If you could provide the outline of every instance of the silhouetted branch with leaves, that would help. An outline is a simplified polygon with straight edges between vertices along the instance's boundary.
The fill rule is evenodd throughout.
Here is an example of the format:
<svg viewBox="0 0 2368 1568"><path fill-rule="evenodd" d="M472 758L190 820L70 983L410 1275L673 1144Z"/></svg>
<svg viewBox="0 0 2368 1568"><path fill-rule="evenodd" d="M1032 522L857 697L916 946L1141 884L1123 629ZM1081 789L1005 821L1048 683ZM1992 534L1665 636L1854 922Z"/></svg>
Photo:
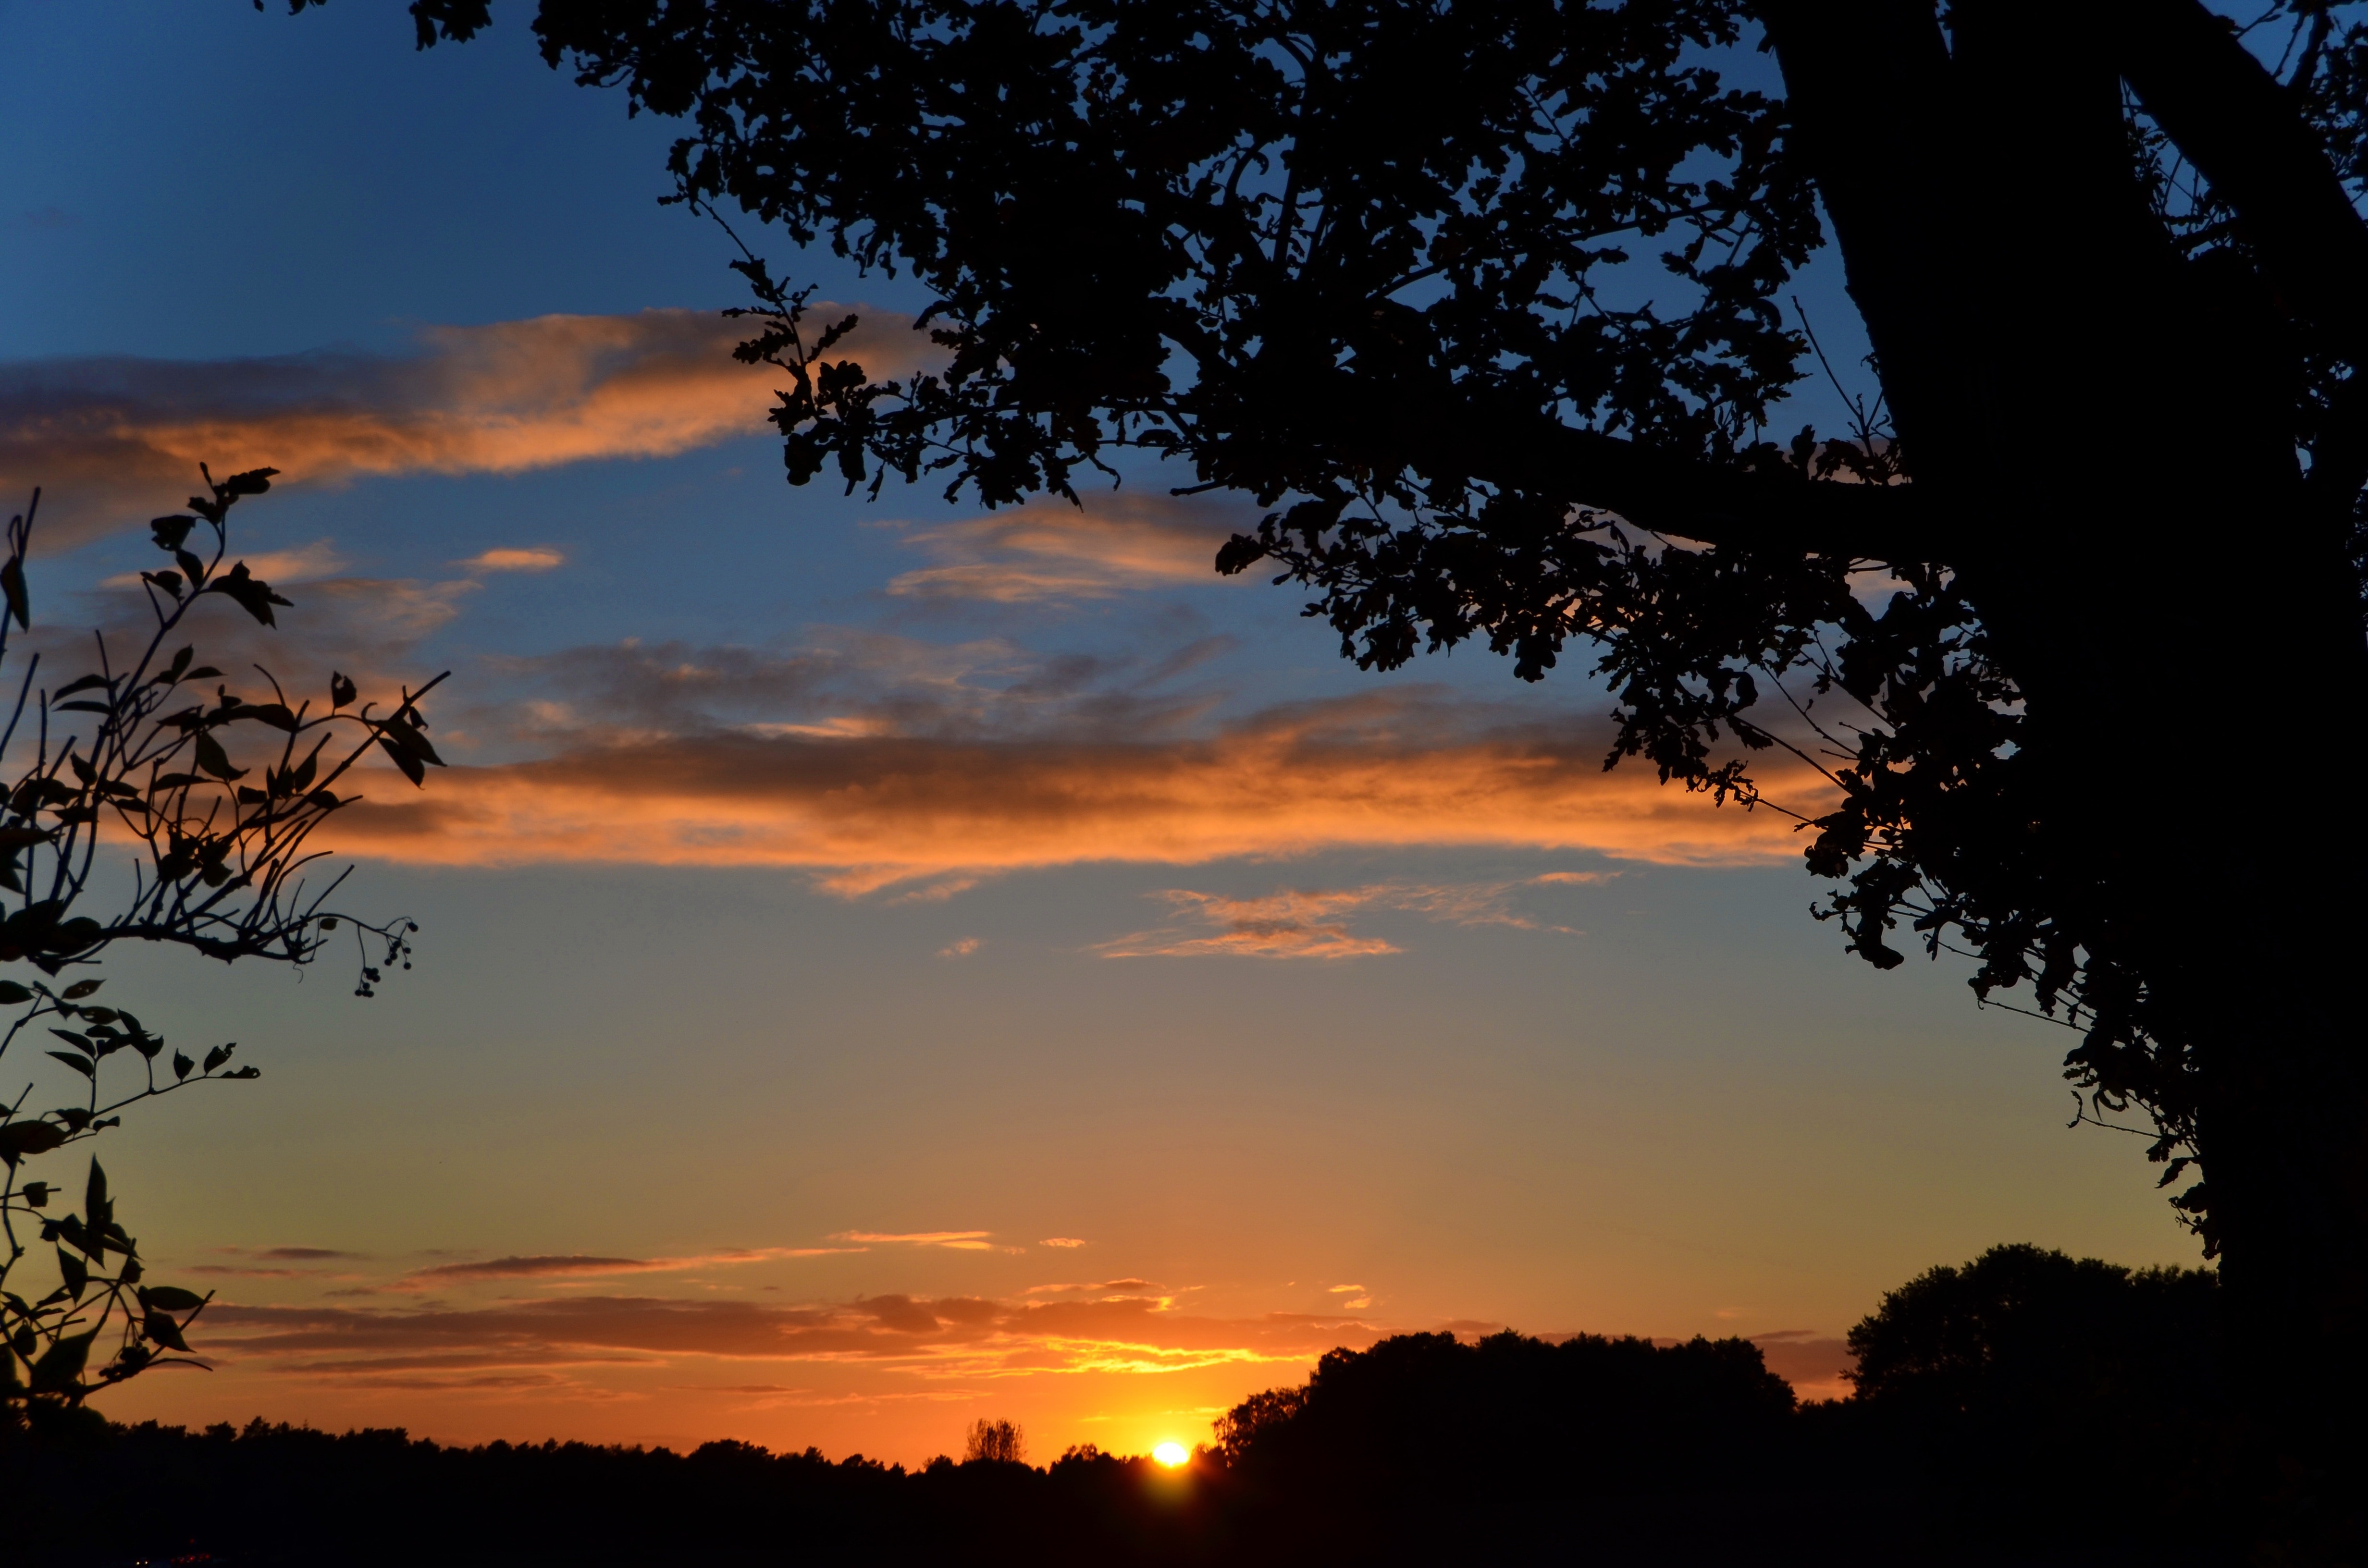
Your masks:
<svg viewBox="0 0 2368 1568"><path fill-rule="evenodd" d="M444 676L386 701L362 702L355 681L332 671L325 703L296 701L259 665L269 700L244 698L183 639L187 619L210 597L230 601L268 629L290 601L229 555L228 517L239 500L266 493L276 471L259 468L218 481L203 467L206 492L150 527L173 565L140 574L154 625L125 657L96 633L94 668L52 688L40 686L42 656L29 658L0 741L12 778L0 824L0 963L28 963L48 978L96 965L111 944L128 939L178 945L225 961L249 957L307 965L342 926L364 943L356 994L370 996L385 966L410 967L412 920L362 918L330 904L345 874L313 884L313 831L359 795L337 791L374 747L416 786L439 765L419 702ZM0 1414L71 1403L155 1365L193 1364L185 1333L211 1297L145 1282L137 1244L118 1219L99 1162L89 1161L80 1212L53 1212L59 1183L29 1176L29 1163L119 1126L125 1109L199 1083L256 1078L256 1066L229 1067L235 1041L192 1060L128 1011L90 1001L103 981L85 976L56 988L43 979L0 979L0 1006L24 1008L0 1037L0 1062L34 1025L63 1046L45 1054L82 1080L79 1101L28 1113L34 1084L0 1106L0 1232L7 1245L0 1268ZM9 524L0 570L0 655L32 625L25 567L40 492ZM136 847L128 897L104 918L77 911L91 894L103 830ZM28 1232L52 1248L58 1286L33 1301L9 1287L28 1253ZM92 1367L100 1338L112 1332L114 1352ZM139 1075L125 1079L108 1060L139 1062Z"/></svg>

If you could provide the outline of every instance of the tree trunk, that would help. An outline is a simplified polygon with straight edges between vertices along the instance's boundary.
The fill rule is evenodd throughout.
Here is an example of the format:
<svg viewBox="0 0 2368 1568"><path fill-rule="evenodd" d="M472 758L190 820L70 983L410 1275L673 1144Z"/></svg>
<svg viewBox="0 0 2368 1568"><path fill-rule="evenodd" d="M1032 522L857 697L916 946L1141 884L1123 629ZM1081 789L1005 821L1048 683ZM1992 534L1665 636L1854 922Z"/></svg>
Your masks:
<svg viewBox="0 0 2368 1568"><path fill-rule="evenodd" d="M2362 834L2293 824L2307 791L2362 777L2368 654L2335 508L2304 484L2293 447L2294 359L2276 312L2251 269L2182 261L2145 208L2121 131L2121 72L2104 17L2014 0L1959 0L1945 40L1925 0L1800 0L1769 6L1769 28L1919 488L1944 514L1929 557L1956 565L2027 705L2030 753L2045 773L2038 810L2060 852L2061 894L2144 980L2156 1017L2192 1050L2211 1236L2221 1255L2235 1433L2273 1553L2305 1561L2357 1560L2368 1379L2368 1091L2352 935L2332 906L2368 884Z"/></svg>

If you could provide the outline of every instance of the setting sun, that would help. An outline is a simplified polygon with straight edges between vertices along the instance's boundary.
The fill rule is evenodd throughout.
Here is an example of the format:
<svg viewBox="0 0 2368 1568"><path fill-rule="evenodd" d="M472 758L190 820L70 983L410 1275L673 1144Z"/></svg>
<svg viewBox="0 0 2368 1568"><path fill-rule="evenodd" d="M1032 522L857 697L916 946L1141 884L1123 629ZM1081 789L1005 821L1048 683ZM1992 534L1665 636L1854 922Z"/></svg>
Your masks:
<svg viewBox="0 0 2368 1568"><path fill-rule="evenodd" d="M1171 1468L1180 1466L1186 1462L1190 1453L1182 1444L1171 1440L1157 1445L1153 1451L1153 1457L1158 1463Z"/></svg>

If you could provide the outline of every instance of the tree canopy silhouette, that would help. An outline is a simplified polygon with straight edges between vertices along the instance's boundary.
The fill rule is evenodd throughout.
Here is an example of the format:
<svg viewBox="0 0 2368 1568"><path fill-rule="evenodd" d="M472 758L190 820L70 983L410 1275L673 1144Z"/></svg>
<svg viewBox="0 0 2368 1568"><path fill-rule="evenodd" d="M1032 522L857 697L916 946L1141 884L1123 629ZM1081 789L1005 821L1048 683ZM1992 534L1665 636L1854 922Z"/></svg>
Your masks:
<svg viewBox="0 0 2368 1568"><path fill-rule="evenodd" d="M2162 1267L2136 1270L2024 1244L1994 1247L1963 1267L1937 1267L1894 1290L1849 1335L1861 1425L1888 1448L1910 1449L1930 1472L1947 1475L1993 1522L2040 1540L2056 1533L2067 1513L2063 1478L2080 1475L2083 1496L2111 1498L2122 1512L2205 1539L2224 1532L2241 1479L2221 1471L2228 1446L2218 1331L2219 1278L2210 1270Z"/></svg>
<svg viewBox="0 0 2368 1568"><path fill-rule="evenodd" d="M1466 1345L1447 1333L1396 1335L1363 1351L1336 1349L1324 1356L1307 1384L1254 1394L1216 1424L1220 1455L1263 1525L1264 1560L1294 1562L1330 1552L1388 1561L1554 1561L1560 1555L1522 1550L1553 1540L1568 1553L1605 1544L1607 1500L1711 1498L1755 1485L1777 1465L1793 1432L1793 1392L1765 1366L1759 1347L1740 1338L1656 1346L1646 1339L1577 1335L1556 1344L1505 1331ZM1672 1548L1683 1532L1663 1529L1662 1545Z"/></svg>
<svg viewBox="0 0 2368 1568"><path fill-rule="evenodd" d="M2361 835L2328 794L2361 766L2362 491L2368 477L2368 234L2355 205L2368 153L2368 28L2332 0L2261 0L2237 23L2192 0L1380 0L1357 6L1281 0L542 0L536 26L547 58L689 125L672 157L682 198L739 205L792 237L919 280L943 368L884 383L833 352L848 324L804 322L805 294L746 259L765 320L743 356L777 365L789 478L928 479L994 506L1075 486L1130 449L1175 459L1183 488L1247 491L1271 510L1215 564L1278 569L1368 667L1479 639L1536 679L1584 639L1618 702L1615 753L1726 801L1759 802L1753 758L1783 747L1823 769L1834 799L1808 805L1806 859L1851 950L1887 969L1907 944L1971 952L1984 999L2016 994L2079 1032L2066 1062L2089 1119L2144 1114L2176 1202L2226 1264L2237 1388L2320 1497L2354 1460L2368 1381L2368 1058L2358 1048L2351 932L2308 912L2368 869ZM1812 345L1784 314L1786 282L1830 230L1870 337L1879 391L1846 438L1765 437ZM417 0L421 43L482 27L484 0Z"/></svg>

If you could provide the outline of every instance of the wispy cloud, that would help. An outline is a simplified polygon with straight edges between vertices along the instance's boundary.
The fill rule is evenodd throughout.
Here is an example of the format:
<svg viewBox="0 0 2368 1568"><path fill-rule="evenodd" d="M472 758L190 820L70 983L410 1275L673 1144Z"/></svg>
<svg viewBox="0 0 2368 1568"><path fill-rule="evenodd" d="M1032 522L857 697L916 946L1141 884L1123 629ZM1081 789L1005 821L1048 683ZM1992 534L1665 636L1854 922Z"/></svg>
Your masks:
<svg viewBox="0 0 2368 1568"><path fill-rule="evenodd" d="M118 357L19 361L0 366L0 494L43 485L51 546L165 510L195 483L200 460L219 472L275 466L301 483L336 483L368 475L509 473L591 460L664 457L763 430L778 371L737 363L730 350L747 330L712 312L655 309L631 315L564 316L423 330L415 354L393 357L332 350L271 358L174 361ZM867 312L843 349L875 376L906 373L938 353L905 316Z"/></svg>
<svg viewBox="0 0 2368 1568"><path fill-rule="evenodd" d="M330 1274L318 1267L303 1267L355 1262L366 1256L338 1249L300 1245L280 1245L253 1250L238 1246L225 1246L214 1250L246 1260L230 1264L205 1263L181 1266L175 1272L208 1278L322 1280L360 1278L349 1273Z"/></svg>
<svg viewBox="0 0 2368 1568"><path fill-rule="evenodd" d="M326 539L302 547L240 555L251 574L279 588L335 576L347 569L347 562ZM142 578L137 572L128 572L102 580L101 587L138 590Z"/></svg>
<svg viewBox="0 0 2368 1568"><path fill-rule="evenodd" d="M1162 1295L1162 1286L1136 1277L1099 1282L1059 1282L1026 1287L1021 1296L1092 1294L1133 1297L1156 1297L1162 1300L1172 1300L1171 1296Z"/></svg>
<svg viewBox="0 0 2368 1568"><path fill-rule="evenodd" d="M993 1233L985 1231L949 1231L895 1233L852 1231L835 1233L831 1239L871 1244L897 1244L976 1251L992 1250L988 1239Z"/></svg>
<svg viewBox="0 0 2368 1568"><path fill-rule="evenodd" d="M1129 590L1188 583L1229 584L1213 573L1214 553L1226 538L1254 519L1238 506L1151 493L1120 491L1087 494L1079 506L1051 500L916 533L905 543L932 556L934 564L900 574L887 585L890 595L1011 602L1103 597Z"/></svg>
<svg viewBox="0 0 2368 1568"><path fill-rule="evenodd" d="M701 1358L744 1360L858 1360L927 1379L1097 1371L1161 1373L1217 1365L1300 1362L1338 1345L1368 1345L1383 1331L1350 1313L1274 1313L1230 1319L1179 1310L1169 1297L1110 1293L1088 1299L1011 1301L973 1297L871 1296L838 1303L778 1307L744 1301L601 1296L529 1301L478 1308L221 1305L207 1314L208 1353L312 1380L386 1386L464 1388L487 1372L518 1374L557 1367Z"/></svg>
<svg viewBox="0 0 2368 1568"><path fill-rule="evenodd" d="M841 742L862 739L1149 739L1183 733L1208 711L1213 694L1195 686L1201 665L1231 646L1228 639L1206 636L1138 652L1042 653L995 636L946 643L844 627L817 627L792 647L707 646L634 640L493 661L487 672L506 687L504 699L535 716L519 735L533 744L607 746L638 738L731 733L746 737Z"/></svg>
<svg viewBox="0 0 2368 1568"><path fill-rule="evenodd" d="M564 554L556 549L536 547L532 548L494 548L452 564L463 570L473 573L520 572L541 572L554 569L564 563Z"/></svg>
<svg viewBox="0 0 2368 1568"><path fill-rule="evenodd" d="M1360 908L1372 902L1371 890L1286 892L1263 898L1234 899L1183 890L1167 890L1158 894L1182 912L1217 928L1212 934L1193 936L1172 928L1143 932L1098 945L1095 951L1110 958L1206 956L1215 954L1272 958L1337 959L1396 953L1402 949L1383 938L1356 937L1330 917L1338 912Z"/></svg>
<svg viewBox="0 0 2368 1568"><path fill-rule="evenodd" d="M443 1286L486 1282L541 1280L656 1273L676 1273L708 1267L756 1264L780 1259L844 1255L866 1250L860 1246L813 1248L726 1248L689 1256L639 1258L574 1255L512 1256L483 1260L468 1260L417 1269L380 1289L393 1291L418 1291Z"/></svg>
<svg viewBox="0 0 2368 1568"><path fill-rule="evenodd" d="M1521 887L1565 882L1587 874L1550 873L1520 881L1443 884L1383 883L1340 890L1291 890L1262 897L1235 898L1188 890L1163 890L1156 894L1194 925L1146 930L1098 945L1093 950L1109 958L1179 957L1223 955L1281 959L1338 959L1395 954L1402 949L1383 938L1354 935L1341 917L1360 910L1383 909L1411 912L1448 924L1575 932L1564 925L1548 926L1511 907L1510 896Z"/></svg>
<svg viewBox="0 0 2368 1568"><path fill-rule="evenodd" d="M418 1282L465 1281L578 1275L604 1275L661 1270L682 1266L677 1260L624 1258L568 1255L555 1256L510 1256L438 1266L416 1272L409 1278Z"/></svg>
<svg viewBox="0 0 2368 1568"><path fill-rule="evenodd" d="M700 1269L737 1263L772 1263L775 1257L820 1257L863 1249L842 1246L731 1246L689 1257L586 1257L578 1253L539 1253L529 1257L485 1257L483 1263L442 1263L430 1269L416 1269L404 1278L419 1287L484 1279L562 1279L565 1277L595 1277L598 1274L678 1274L684 1269Z"/></svg>
<svg viewBox="0 0 2368 1568"><path fill-rule="evenodd" d="M305 1262L336 1261L358 1259L365 1255L337 1249L296 1245L282 1245L262 1249L252 1256L273 1261ZM234 1252L240 1249L224 1249Z"/></svg>

